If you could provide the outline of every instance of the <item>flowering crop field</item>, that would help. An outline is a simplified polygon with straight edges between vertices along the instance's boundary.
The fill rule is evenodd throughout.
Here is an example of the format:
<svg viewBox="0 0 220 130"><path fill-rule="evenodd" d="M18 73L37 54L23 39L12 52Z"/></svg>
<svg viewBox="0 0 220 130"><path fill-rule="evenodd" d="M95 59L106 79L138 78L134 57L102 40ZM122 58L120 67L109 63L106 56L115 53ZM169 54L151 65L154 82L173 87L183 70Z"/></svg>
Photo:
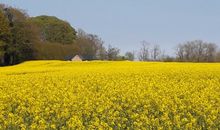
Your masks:
<svg viewBox="0 0 220 130"><path fill-rule="evenodd" d="M140 62L103 62L99 61L87 62L42 61L31 61L19 65L8 67L0 67L0 129L48 129L46 130L61 129L65 130L74 129L154 129L220 129L220 64L214 63L210 64L206 63L174 63Z"/></svg>

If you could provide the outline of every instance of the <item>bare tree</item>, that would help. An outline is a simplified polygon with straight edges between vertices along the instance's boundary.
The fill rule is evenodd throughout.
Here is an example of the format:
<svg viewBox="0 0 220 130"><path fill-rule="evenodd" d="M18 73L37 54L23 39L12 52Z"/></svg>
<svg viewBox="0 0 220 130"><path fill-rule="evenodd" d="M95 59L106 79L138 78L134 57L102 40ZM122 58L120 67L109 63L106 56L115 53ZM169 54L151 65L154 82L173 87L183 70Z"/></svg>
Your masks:
<svg viewBox="0 0 220 130"><path fill-rule="evenodd" d="M195 44L194 40L193 42L190 41L188 42L183 45L185 53L184 60L187 61L193 61L195 59L194 54L194 50Z"/></svg>
<svg viewBox="0 0 220 130"><path fill-rule="evenodd" d="M206 53L206 58L205 58L207 62L213 62L217 59L216 58L217 53L216 55L217 51L217 45L213 43L207 43L206 46L206 50L205 55Z"/></svg>
<svg viewBox="0 0 220 130"><path fill-rule="evenodd" d="M164 61L164 60L167 56L165 50L162 50L160 55L159 58L160 61Z"/></svg>
<svg viewBox="0 0 220 130"><path fill-rule="evenodd" d="M116 48L117 47L113 47L110 45L109 44L107 52L107 56L108 60L117 60L118 57L120 52L120 49Z"/></svg>
<svg viewBox="0 0 220 130"><path fill-rule="evenodd" d="M105 43L100 43L102 44L98 44L97 47L97 54L96 55L97 59L101 60L105 60L108 58L106 56L107 52L103 44Z"/></svg>
<svg viewBox="0 0 220 130"><path fill-rule="evenodd" d="M213 43L210 43L204 42L200 40L197 40L193 41L189 41L183 44L179 44L176 49L176 56L177 60L181 61L194 62L211 62L215 61L216 57L217 50L217 45Z"/></svg>
<svg viewBox="0 0 220 130"><path fill-rule="evenodd" d="M176 48L176 56L178 61L184 61L184 48L182 44L179 44Z"/></svg>
<svg viewBox="0 0 220 130"><path fill-rule="evenodd" d="M79 49L79 54L83 56L85 59L90 60L98 59L101 60L105 60L106 58L106 50L104 46L104 41L96 35L92 34L88 34L84 31L81 29L79 29L77 34L77 38L76 43L79 48L78 51Z"/></svg>
<svg viewBox="0 0 220 130"><path fill-rule="evenodd" d="M155 61L160 59L159 58L159 57L161 53L161 50L159 45L156 44L152 47L151 52L151 59Z"/></svg>
<svg viewBox="0 0 220 130"><path fill-rule="evenodd" d="M140 42L143 43L140 45L142 45L139 52L139 56L138 57L140 61L148 61L149 60L150 52L150 43L149 43L145 41Z"/></svg>
<svg viewBox="0 0 220 130"><path fill-rule="evenodd" d="M216 54L216 61L219 62L220 62L220 50L218 50L218 52Z"/></svg>
<svg viewBox="0 0 220 130"><path fill-rule="evenodd" d="M197 56L196 55L197 59L196 61L199 62L204 60L203 57L204 59L203 55L204 56L203 52L204 54L204 50L205 46L201 40L197 40L196 54Z"/></svg>
<svg viewBox="0 0 220 130"><path fill-rule="evenodd" d="M132 61L136 58L135 57L134 51L132 52L126 52L125 55L125 59Z"/></svg>

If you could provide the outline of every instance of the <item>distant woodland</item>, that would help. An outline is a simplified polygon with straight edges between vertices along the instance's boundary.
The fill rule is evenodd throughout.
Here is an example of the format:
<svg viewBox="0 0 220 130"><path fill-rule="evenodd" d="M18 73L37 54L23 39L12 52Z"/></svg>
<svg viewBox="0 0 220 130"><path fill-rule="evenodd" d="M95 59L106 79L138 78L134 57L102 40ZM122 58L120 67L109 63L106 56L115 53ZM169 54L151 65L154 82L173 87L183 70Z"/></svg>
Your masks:
<svg viewBox="0 0 220 130"><path fill-rule="evenodd" d="M12 65L20 63L24 61L31 60L68 60L77 54L84 58L82 60L132 60L137 59L141 61L168 61L191 62L215 62L220 61L220 53L218 49L218 46L214 43L205 42L200 40L190 41L180 44L175 47L176 56L170 56L166 55L165 51L162 51L159 45L151 44L145 41L141 42L141 48L137 51L127 52L123 55L120 55L120 49L110 46L112 45L105 46L103 40L98 36L94 34L89 34L81 29L77 30L71 26L68 22L53 16L48 16L44 15L35 17L31 17L23 10L0 4L0 65Z"/></svg>

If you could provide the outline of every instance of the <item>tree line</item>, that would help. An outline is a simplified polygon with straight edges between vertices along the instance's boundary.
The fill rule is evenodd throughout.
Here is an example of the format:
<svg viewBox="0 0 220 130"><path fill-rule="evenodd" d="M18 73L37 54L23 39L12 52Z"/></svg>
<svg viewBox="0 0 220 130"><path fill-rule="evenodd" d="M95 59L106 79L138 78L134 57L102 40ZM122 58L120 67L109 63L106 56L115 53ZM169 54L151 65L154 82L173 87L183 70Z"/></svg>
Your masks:
<svg viewBox="0 0 220 130"><path fill-rule="evenodd" d="M153 44L153 45L145 41L142 42L140 50L138 52L138 57L140 61L164 61L187 62L220 62L220 52L218 47L217 44L213 43L205 42L201 40L194 40L192 41L188 41L184 43L178 44L175 48L175 54L172 56L167 55L164 53L166 52L161 50L159 45L155 44Z"/></svg>
<svg viewBox="0 0 220 130"><path fill-rule="evenodd" d="M54 60L52 59L61 60L67 60L71 58L77 54L82 56L84 60L118 60L123 57L119 57L120 49L113 47L110 44L107 48L104 46L104 42L101 38L94 34L89 34L81 29L77 30L71 26L68 22L53 16L48 16L44 15L35 17L31 17L23 10L0 4L0 65L11 65L20 63L27 60Z"/></svg>
<svg viewBox="0 0 220 130"><path fill-rule="evenodd" d="M12 65L20 63L24 61L31 60L68 60L77 54L84 58L82 60L126 60L155 61L170 61L193 62L215 62L220 61L220 54L217 48L217 44L204 42L200 40L193 41L189 41L185 43L179 44L176 48L175 52L175 56L170 56L165 54L165 51L162 51L159 45L153 45L145 41L141 42L141 46L140 50L136 51L131 51L127 52L123 55L120 54L120 49L116 47L109 45L106 47L104 42L98 35L92 34L87 33L81 29L77 30L71 26L68 22L53 16L49 16L43 15L35 17L31 17L23 10L0 4L0 65Z"/></svg>

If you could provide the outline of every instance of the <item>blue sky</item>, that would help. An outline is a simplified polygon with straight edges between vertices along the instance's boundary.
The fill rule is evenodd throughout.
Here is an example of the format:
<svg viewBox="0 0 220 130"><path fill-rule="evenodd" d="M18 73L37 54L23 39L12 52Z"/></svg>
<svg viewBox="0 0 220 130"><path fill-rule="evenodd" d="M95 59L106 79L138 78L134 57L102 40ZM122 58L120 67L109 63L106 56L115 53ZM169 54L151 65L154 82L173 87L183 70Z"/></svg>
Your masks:
<svg viewBox="0 0 220 130"><path fill-rule="evenodd" d="M201 40L213 42L220 46L220 0L144 0L0 0L0 3L7 4L19 8L25 9L30 16L47 15L56 16L71 23L72 26L76 28L82 28L87 32L97 34L105 41L106 45L110 44L121 49L122 53L128 51L139 50L140 46L140 42L144 40L155 44L159 44L161 48L166 50L167 53L172 55L174 47L179 43L189 40L201 39Z"/></svg>

